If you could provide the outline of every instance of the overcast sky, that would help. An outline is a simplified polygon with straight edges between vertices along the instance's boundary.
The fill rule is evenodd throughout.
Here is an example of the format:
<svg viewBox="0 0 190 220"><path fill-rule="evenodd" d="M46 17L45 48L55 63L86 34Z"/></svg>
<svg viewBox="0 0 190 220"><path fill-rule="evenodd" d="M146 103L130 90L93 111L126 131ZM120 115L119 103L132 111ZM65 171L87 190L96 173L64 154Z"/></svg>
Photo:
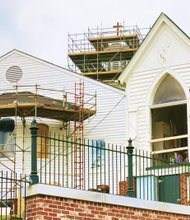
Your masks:
<svg viewBox="0 0 190 220"><path fill-rule="evenodd" d="M87 32L89 28L103 27L107 28L111 28L116 22L125 23L125 25L138 25L139 28L147 28L153 25L153 24L162 11L167 15L185 32L190 36L190 0L115 0L116 1L110 0L0 0L0 55L2 55L13 49L17 49L46 60L62 66L67 67L68 33L80 33Z"/></svg>

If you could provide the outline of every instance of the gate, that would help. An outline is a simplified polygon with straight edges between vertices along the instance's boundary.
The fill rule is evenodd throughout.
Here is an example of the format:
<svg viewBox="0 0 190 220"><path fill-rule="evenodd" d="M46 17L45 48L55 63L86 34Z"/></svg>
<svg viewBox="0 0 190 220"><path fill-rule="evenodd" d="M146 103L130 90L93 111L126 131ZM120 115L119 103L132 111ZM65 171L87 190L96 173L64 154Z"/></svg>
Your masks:
<svg viewBox="0 0 190 220"><path fill-rule="evenodd" d="M26 179L26 177L22 177L22 175L18 175L15 173L10 173L2 171L0 173L0 219L3 220L14 220L18 219L21 220L25 219L26 213L25 206L26 188L29 182Z"/></svg>
<svg viewBox="0 0 190 220"><path fill-rule="evenodd" d="M160 176L159 181L159 201L172 203L179 204L180 204L180 176L178 175L168 175L166 176ZM172 185L173 182L175 185L175 187L171 187Z"/></svg>

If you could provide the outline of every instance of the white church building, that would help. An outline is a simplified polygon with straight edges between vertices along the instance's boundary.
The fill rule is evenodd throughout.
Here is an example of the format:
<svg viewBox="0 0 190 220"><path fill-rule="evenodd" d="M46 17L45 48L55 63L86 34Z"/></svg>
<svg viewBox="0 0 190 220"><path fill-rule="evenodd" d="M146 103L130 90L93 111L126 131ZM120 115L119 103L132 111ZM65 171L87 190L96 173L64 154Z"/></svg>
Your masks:
<svg viewBox="0 0 190 220"><path fill-rule="evenodd" d="M190 157L190 118L190 38L171 20L162 12L149 32L138 48L133 44L137 50L117 80L120 84L118 89L93 79L77 73L17 50L13 50L0 57L0 167L6 177L6 171L25 174L29 177L35 177L40 183L94 191L98 191L126 196L126 193L135 192L137 198L166 202L189 204L189 163L181 163L177 164L172 162L188 162ZM37 120L38 130L37 138L31 135L31 122L36 125L33 119ZM152 154L159 157L168 159L171 161L157 160ZM126 141L132 138L132 144L137 151L133 151L133 147ZM134 49L129 47L122 48L123 52ZM102 54L111 53L103 50ZM96 54L100 51L97 49Z"/></svg>
<svg viewBox="0 0 190 220"><path fill-rule="evenodd" d="M94 99L93 109L88 105L84 106L84 110L90 113L84 116L84 130L82 137L92 140L121 145L126 145L129 138L133 139L133 144L136 149L142 149L161 156L166 156L175 161L178 154L182 154L184 158L187 153L190 140L189 101L190 75L190 40L186 34L164 14L162 13L155 23L139 48L119 78L119 81L126 90L124 91L117 89L105 84L73 72L51 63L17 50L13 50L0 57L0 75L1 79L0 84L1 93L0 98L0 114L1 120L11 117L13 125L7 128L4 132L0 123L1 143L1 150L12 152L8 157L12 156L11 160L2 154L1 159L1 165L6 163L6 167L13 169L11 164L15 164L19 162L15 169L16 173L22 170L30 170L30 152L26 151L30 148L31 141L30 137L30 128L32 119L35 116L41 132L56 132L65 135L73 135L74 121L75 114L73 109L68 110L66 105L62 110L68 117L62 119L59 115L60 112L57 105L61 99L65 98L65 92L71 99L67 101L71 105L76 101L73 96L68 94L74 94L75 86L75 82L84 81L84 94L91 95ZM22 102L12 97L7 95L20 93L26 92L30 103L24 102L22 107ZM38 109L30 109L32 97L36 102L36 98L41 98L42 103L48 101L47 106L38 105ZM10 135L14 133L14 145L6 145ZM64 99L61 105L64 105ZM7 148L4 149L5 144Z"/></svg>
<svg viewBox="0 0 190 220"><path fill-rule="evenodd" d="M187 160L187 152L189 152L190 140L190 92L190 39L175 23L162 13L156 21L138 50L124 71L119 78L121 84L126 87L126 104L127 126L127 136L132 138L135 148L151 151L155 154L169 157L172 161L176 159L179 154L183 155L183 160Z"/></svg>

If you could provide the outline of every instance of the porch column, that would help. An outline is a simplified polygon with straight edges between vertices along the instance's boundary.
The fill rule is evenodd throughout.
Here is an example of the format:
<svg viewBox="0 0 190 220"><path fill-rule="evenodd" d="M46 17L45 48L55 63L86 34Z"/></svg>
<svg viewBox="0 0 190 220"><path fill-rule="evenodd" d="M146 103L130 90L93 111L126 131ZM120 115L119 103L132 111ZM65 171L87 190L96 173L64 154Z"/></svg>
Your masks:
<svg viewBox="0 0 190 220"><path fill-rule="evenodd" d="M133 189L133 151L134 147L132 145L132 141L130 138L128 141L127 153L128 157L128 187L127 196L131 197L135 197L135 193Z"/></svg>
<svg viewBox="0 0 190 220"><path fill-rule="evenodd" d="M35 119L33 119L33 122L32 120L30 131L31 129L31 171L30 178L31 184L35 184L39 183L39 178L37 174L37 132L38 128L37 127L37 123Z"/></svg>

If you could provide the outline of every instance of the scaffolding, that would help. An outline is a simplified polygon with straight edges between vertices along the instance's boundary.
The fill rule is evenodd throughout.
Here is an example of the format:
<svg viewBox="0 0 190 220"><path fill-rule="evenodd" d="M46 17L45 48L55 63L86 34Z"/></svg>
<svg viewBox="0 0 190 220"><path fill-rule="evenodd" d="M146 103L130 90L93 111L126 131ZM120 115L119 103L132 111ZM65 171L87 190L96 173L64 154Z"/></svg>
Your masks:
<svg viewBox="0 0 190 220"><path fill-rule="evenodd" d="M94 79L104 81L104 82L116 80L127 65L139 47L143 40L147 29L140 29L136 26L126 26L118 23L112 27L114 28L88 29L88 33L80 34L68 34L68 67L73 71L77 72Z"/></svg>
<svg viewBox="0 0 190 220"><path fill-rule="evenodd" d="M78 88L75 82L75 92L67 92L64 90L42 88L41 86L37 85L16 85L13 89L5 90L0 95L0 119L10 117L15 117L15 128L12 134L10 134L14 136L14 151L7 150L8 142L6 143L0 144L0 164L8 170L16 173L16 152L21 152L24 161L24 154L26 149L24 147L17 144L17 130L18 118L21 118L21 122L23 123L23 141L25 133L24 129L26 122L26 117L44 118L49 119L57 120L63 122L63 124L71 122L75 126L72 128L65 128L73 131L68 134L67 130L65 131L66 135L73 136L75 141L84 139L84 134L83 121L96 113L96 94L93 95L84 93L84 82L81 81ZM81 170L76 173L82 172L82 166ZM78 155L79 151L74 155ZM24 169L24 165L22 165L22 169ZM9 156L11 152L13 155ZM77 148L73 149L77 151ZM3 160L1 159L3 154ZM81 156L83 154L80 152ZM24 140L23 143L24 146Z"/></svg>
<svg viewBox="0 0 190 220"><path fill-rule="evenodd" d="M80 83L75 83L75 111L74 129L74 186L75 188L84 189L84 142L84 82L82 81L78 82ZM79 115L78 112L78 107L80 110Z"/></svg>

